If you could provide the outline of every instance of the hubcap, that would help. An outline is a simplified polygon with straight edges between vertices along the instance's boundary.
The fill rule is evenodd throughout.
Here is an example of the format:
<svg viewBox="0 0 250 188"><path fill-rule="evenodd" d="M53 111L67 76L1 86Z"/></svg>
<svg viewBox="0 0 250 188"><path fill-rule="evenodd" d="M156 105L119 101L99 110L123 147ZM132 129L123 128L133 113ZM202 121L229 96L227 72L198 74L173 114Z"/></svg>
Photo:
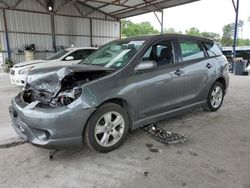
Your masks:
<svg viewBox="0 0 250 188"><path fill-rule="evenodd" d="M102 115L100 119L98 120L96 125L95 128L95 136L97 143L104 147L108 147L112 146L118 142L121 138L123 134L125 125L125 122L123 117L120 113L116 112L112 111L114 112L108 112Z"/></svg>
<svg viewBox="0 0 250 188"><path fill-rule="evenodd" d="M213 90L211 94L211 104L213 108L217 108L219 107L221 103L223 98L223 94L222 89L220 86L216 86Z"/></svg>

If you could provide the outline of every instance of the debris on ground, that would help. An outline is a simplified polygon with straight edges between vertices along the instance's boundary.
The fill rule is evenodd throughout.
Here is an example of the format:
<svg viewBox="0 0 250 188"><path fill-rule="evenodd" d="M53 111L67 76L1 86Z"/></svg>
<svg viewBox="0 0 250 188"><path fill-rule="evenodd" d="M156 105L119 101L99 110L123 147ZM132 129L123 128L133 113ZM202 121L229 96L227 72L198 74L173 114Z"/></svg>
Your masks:
<svg viewBox="0 0 250 188"><path fill-rule="evenodd" d="M146 147L151 148L153 147L153 144L149 143L148 144L147 142Z"/></svg>
<svg viewBox="0 0 250 188"><path fill-rule="evenodd" d="M169 131L164 130L160 128L155 124L151 124L142 128L146 133L156 140L163 143L168 144L184 143L186 141L187 137L181 134L177 133L173 133Z"/></svg>
<svg viewBox="0 0 250 188"><path fill-rule="evenodd" d="M18 138L12 138L14 139L7 140L6 143L0 144L0 149L4 149L13 147L25 144L26 142Z"/></svg>
<svg viewBox="0 0 250 188"><path fill-rule="evenodd" d="M55 149L55 150L50 151L49 158L52 162L54 159L54 155L60 150Z"/></svg>
<svg viewBox="0 0 250 188"><path fill-rule="evenodd" d="M149 173L150 172L146 171L144 172L144 176L146 176L147 177Z"/></svg>
<svg viewBox="0 0 250 188"><path fill-rule="evenodd" d="M160 151L160 150L156 148L149 148L149 151L155 153L161 152Z"/></svg>

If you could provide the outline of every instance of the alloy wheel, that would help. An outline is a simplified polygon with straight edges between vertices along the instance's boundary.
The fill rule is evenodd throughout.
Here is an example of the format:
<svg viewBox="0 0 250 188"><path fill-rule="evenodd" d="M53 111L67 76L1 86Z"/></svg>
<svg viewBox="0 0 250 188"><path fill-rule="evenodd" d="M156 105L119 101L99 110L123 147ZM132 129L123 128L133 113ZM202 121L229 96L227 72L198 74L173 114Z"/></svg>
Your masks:
<svg viewBox="0 0 250 188"><path fill-rule="evenodd" d="M213 90L211 94L211 104L213 108L217 108L221 105L223 98L223 91L221 87L217 85L217 86L213 88Z"/></svg>
<svg viewBox="0 0 250 188"><path fill-rule="evenodd" d="M118 142L121 138L124 132L125 124L124 118L123 117L120 113L113 111L112 112L108 112L102 115L100 119L97 122L95 126L95 138L98 143L99 144L104 147L108 147L112 146Z"/></svg>

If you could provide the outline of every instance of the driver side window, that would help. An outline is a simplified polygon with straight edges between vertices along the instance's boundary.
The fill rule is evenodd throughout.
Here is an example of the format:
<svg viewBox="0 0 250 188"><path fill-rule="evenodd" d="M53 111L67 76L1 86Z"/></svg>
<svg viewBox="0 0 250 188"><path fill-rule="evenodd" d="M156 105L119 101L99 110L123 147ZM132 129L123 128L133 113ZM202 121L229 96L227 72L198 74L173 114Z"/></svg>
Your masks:
<svg viewBox="0 0 250 188"><path fill-rule="evenodd" d="M171 40L163 40L165 41L161 41L154 44L150 47L147 50L144 54L142 59L142 63L146 61L154 61L154 62L156 66L160 66L174 63L175 62L174 55L174 49L173 44Z"/></svg>

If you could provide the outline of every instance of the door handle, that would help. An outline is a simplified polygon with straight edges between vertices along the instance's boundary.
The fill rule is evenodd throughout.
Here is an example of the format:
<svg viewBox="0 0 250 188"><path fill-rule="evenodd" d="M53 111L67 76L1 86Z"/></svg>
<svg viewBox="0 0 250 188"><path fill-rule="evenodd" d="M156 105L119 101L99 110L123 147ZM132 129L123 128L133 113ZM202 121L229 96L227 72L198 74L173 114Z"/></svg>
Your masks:
<svg viewBox="0 0 250 188"><path fill-rule="evenodd" d="M180 69L178 69L173 73L178 76L179 76L184 73L184 71Z"/></svg>
<svg viewBox="0 0 250 188"><path fill-rule="evenodd" d="M206 68L210 69L212 66L210 63L207 63Z"/></svg>

